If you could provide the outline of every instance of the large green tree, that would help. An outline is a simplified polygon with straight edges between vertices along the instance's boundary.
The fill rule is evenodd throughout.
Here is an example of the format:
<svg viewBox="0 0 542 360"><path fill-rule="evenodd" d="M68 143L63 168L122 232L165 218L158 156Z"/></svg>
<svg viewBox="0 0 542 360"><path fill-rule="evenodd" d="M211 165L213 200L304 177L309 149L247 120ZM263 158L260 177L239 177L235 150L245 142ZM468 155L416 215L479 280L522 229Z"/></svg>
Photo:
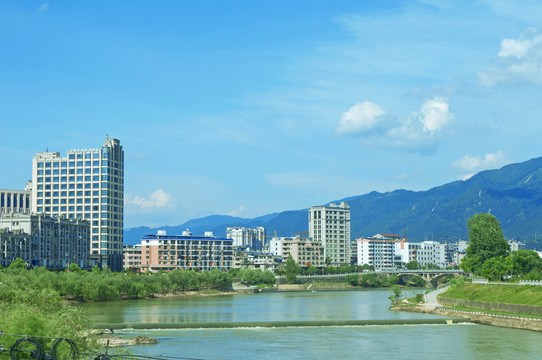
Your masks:
<svg viewBox="0 0 542 360"><path fill-rule="evenodd" d="M469 235L469 245L466 251L466 257L460 266L466 271L479 273L484 263L489 259L501 256L504 258L509 250L509 246L504 237L499 221L492 214L486 213L473 215L468 221L467 224Z"/></svg>

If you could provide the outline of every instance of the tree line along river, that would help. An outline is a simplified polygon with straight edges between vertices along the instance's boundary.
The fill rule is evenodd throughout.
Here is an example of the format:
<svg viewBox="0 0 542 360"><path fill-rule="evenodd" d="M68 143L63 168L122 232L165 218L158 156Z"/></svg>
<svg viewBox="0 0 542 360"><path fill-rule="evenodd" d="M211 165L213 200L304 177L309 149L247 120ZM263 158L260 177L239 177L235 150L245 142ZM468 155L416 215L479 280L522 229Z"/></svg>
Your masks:
<svg viewBox="0 0 542 360"><path fill-rule="evenodd" d="M126 329L115 332L127 336L145 335L158 338L159 344L129 348L136 354L170 358L211 359L278 359L282 358L299 359L356 359L365 358L388 359L436 359L441 358L456 359L539 359L542 348L540 344L541 334L536 332L492 327L470 324L434 325L421 324L409 325L329 326L297 327L296 322L311 321L374 320L437 319L436 315L388 311L390 290L371 290L323 292L284 292L249 295L231 295L188 297L177 297L84 304L93 321L102 324L138 324L147 329ZM274 321L291 322L292 326L284 327L265 327L225 328L221 327L188 329L160 329L159 323L228 323L257 322L266 323Z"/></svg>

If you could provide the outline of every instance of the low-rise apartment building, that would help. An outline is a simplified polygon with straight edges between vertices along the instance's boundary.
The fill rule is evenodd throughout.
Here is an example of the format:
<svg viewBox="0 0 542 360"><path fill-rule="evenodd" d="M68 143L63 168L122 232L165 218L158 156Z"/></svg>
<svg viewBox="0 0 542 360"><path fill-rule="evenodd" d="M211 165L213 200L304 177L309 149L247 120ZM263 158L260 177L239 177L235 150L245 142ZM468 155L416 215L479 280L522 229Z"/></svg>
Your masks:
<svg viewBox="0 0 542 360"><path fill-rule="evenodd" d="M165 231L160 231L155 235L148 235L142 238L141 243L141 271L149 271L153 272L161 270L167 271L180 268L180 269L197 268L201 270L209 270L215 268L227 271L233 266L233 240L224 238L213 237L209 232L204 236L195 236L186 230L182 235L167 235Z"/></svg>
<svg viewBox="0 0 542 360"><path fill-rule="evenodd" d="M290 254L299 266L304 267L314 266L317 267L325 267L324 246L320 243L316 241L313 241L297 238L295 239L283 240L282 245L282 251L283 261L287 261L286 260Z"/></svg>
<svg viewBox="0 0 542 360"><path fill-rule="evenodd" d="M12 213L0 215L0 264L7 267L15 258L20 258L30 266L42 266L52 269L60 269L74 263L83 268L91 268L91 263L89 254L90 238L90 226L88 221L81 219L68 219L64 217L53 217L41 214Z"/></svg>

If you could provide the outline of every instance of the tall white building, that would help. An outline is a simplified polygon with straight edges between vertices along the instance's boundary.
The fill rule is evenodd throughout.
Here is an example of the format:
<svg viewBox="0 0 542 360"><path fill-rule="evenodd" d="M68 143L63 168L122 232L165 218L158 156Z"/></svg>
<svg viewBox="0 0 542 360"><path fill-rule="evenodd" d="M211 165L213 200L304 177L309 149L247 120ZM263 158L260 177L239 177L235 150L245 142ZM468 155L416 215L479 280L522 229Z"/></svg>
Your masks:
<svg viewBox="0 0 542 360"><path fill-rule="evenodd" d="M251 228L243 227L227 227L226 237L233 240L233 247L246 247L250 248L254 250L261 250L268 245L266 239L266 231L264 227Z"/></svg>
<svg viewBox="0 0 542 360"><path fill-rule="evenodd" d="M32 178L32 211L55 216L63 215L70 219L85 219L89 221L91 229L90 240L90 256L96 264L105 264L115 271L121 271L123 264L122 252L123 248L124 170L124 153L119 140L107 137L102 148L82 150L69 150L66 157L62 157L59 152L44 152L38 153L33 157Z"/></svg>
<svg viewBox="0 0 542 360"><path fill-rule="evenodd" d="M327 206L318 206L309 208L309 237L323 245L324 249L324 259L329 258L332 265L349 264L351 259L350 226L350 209L345 201L339 205L332 203Z"/></svg>

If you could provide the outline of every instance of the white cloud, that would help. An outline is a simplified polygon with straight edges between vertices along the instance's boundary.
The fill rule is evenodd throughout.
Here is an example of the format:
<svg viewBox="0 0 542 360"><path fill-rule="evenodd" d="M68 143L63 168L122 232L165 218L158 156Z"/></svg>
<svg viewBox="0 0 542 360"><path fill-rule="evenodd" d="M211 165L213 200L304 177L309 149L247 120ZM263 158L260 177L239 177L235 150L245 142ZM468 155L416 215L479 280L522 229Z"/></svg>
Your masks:
<svg viewBox="0 0 542 360"><path fill-rule="evenodd" d="M422 151L426 152L438 145L438 141L449 135L455 118L454 114L450 110L449 102L445 98L439 97L434 97L425 100L421 106L419 111L412 112L406 119L394 123L390 121L386 123L387 127L382 126L374 131L372 136L362 137L362 142L368 145L385 142L387 146L406 149L416 151Z"/></svg>
<svg viewBox="0 0 542 360"><path fill-rule="evenodd" d="M465 173L458 178L465 180L469 178L474 175L474 173L484 170L497 168L502 166L507 163L504 153L501 151L494 153L489 153L484 156L472 156L468 154L464 156L464 157L453 162L451 165L459 171Z"/></svg>
<svg viewBox="0 0 542 360"><path fill-rule="evenodd" d="M337 135L355 135L371 131L381 123L386 112L378 105L372 102L364 101L365 102L355 104L347 111L342 114L341 118L336 127L335 131Z"/></svg>
<svg viewBox="0 0 542 360"><path fill-rule="evenodd" d="M44 3L40 5L37 9L38 12L43 12L47 11L49 7L49 3Z"/></svg>
<svg viewBox="0 0 542 360"><path fill-rule="evenodd" d="M235 217L241 217L242 215L247 213L247 210L244 205L241 205L238 209L234 210L231 211L226 214Z"/></svg>
<svg viewBox="0 0 542 360"><path fill-rule="evenodd" d="M173 200L171 195L167 193L162 189L159 189L151 193L150 193L148 198L144 198L142 197L136 196L127 203L136 205L143 209L157 207L155 208L168 207L173 207L172 199Z"/></svg>
<svg viewBox="0 0 542 360"><path fill-rule="evenodd" d="M496 57L491 65L484 71L479 73L478 77L481 85L486 86L493 86L499 83L527 83L542 84L542 35L534 28L528 28L516 39L504 38L501 42L501 47Z"/></svg>

